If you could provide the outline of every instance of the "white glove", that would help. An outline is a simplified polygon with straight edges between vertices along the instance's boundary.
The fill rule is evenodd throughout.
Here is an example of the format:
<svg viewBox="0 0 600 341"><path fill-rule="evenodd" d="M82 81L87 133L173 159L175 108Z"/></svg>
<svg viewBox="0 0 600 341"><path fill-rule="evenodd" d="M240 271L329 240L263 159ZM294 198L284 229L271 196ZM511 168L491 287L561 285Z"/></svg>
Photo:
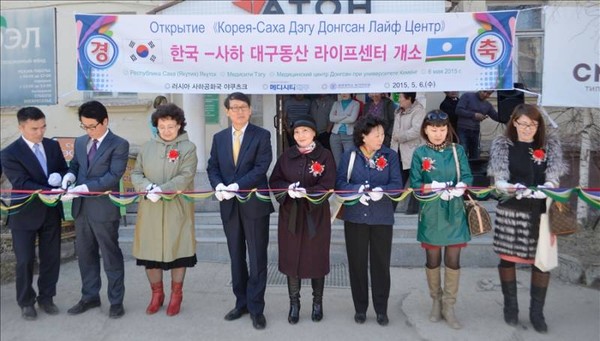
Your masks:
<svg viewBox="0 0 600 341"><path fill-rule="evenodd" d="M67 173L62 179L61 187L64 189L67 189L71 184L75 183L76 179L75 175L71 173Z"/></svg>
<svg viewBox="0 0 600 341"><path fill-rule="evenodd" d="M83 184L84 185L79 185L68 189L68 193L88 193L89 191L87 185Z"/></svg>
<svg viewBox="0 0 600 341"><path fill-rule="evenodd" d="M548 181L546 182L542 185L541 185L537 187L544 188L556 188L555 184L552 182Z"/></svg>
<svg viewBox="0 0 600 341"><path fill-rule="evenodd" d="M451 190L443 190L440 195L440 199L445 200L443 201L448 201L452 199L453 197L452 193L451 195Z"/></svg>
<svg viewBox="0 0 600 341"><path fill-rule="evenodd" d="M369 205L368 201L372 198L365 194L364 194L359 198L359 202L364 205L366 206L370 206Z"/></svg>
<svg viewBox="0 0 600 341"><path fill-rule="evenodd" d="M219 202L224 200L224 191L226 188L223 183L219 183L215 188L215 196Z"/></svg>
<svg viewBox="0 0 600 341"><path fill-rule="evenodd" d="M224 200L229 200L236 196L236 192L239 190L239 186L237 183L233 183L227 186L226 187L224 193L223 191L223 196Z"/></svg>
<svg viewBox="0 0 600 341"><path fill-rule="evenodd" d="M458 182L460 183L457 183L454 189L450 190L450 194L454 197L462 197L464 194L465 190L467 186L465 183L462 182Z"/></svg>
<svg viewBox="0 0 600 341"><path fill-rule="evenodd" d="M158 202L161 198L162 197L158 194L151 192L149 192L146 196L146 198L154 203Z"/></svg>
<svg viewBox="0 0 600 341"><path fill-rule="evenodd" d="M163 192L161 188L159 186L155 186L151 191L150 189L150 193L161 193Z"/></svg>
<svg viewBox="0 0 600 341"><path fill-rule="evenodd" d="M359 188L357 193L359 194L364 193L364 192L366 188L366 186L365 185L361 185Z"/></svg>
<svg viewBox="0 0 600 341"><path fill-rule="evenodd" d="M152 183L150 183L150 184L146 186L145 190L148 192L152 190L155 186L156 188L156 184Z"/></svg>
<svg viewBox="0 0 600 341"><path fill-rule="evenodd" d="M62 195L60 200L64 202L66 201L70 201L74 199L75 198L79 197L79 195L71 193L66 193Z"/></svg>
<svg viewBox="0 0 600 341"><path fill-rule="evenodd" d="M57 188L53 188L49 191L53 193L51 194L56 194L61 193L66 191L59 187L55 187Z"/></svg>
<svg viewBox="0 0 600 341"><path fill-rule="evenodd" d="M535 190L531 192L530 198L539 199L546 199L547 197L547 196L544 192Z"/></svg>
<svg viewBox="0 0 600 341"><path fill-rule="evenodd" d="M60 187L61 185L62 178L61 178L60 174L55 172L55 173L50 174L48 178L48 184L53 187Z"/></svg>
<svg viewBox="0 0 600 341"><path fill-rule="evenodd" d="M297 197L296 187L299 185L299 182L295 182L297 183L291 183L288 187L288 196L293 199L296 199Z"/></svg>
<svg viewBox="0 0 600 341"><path fill-rule="evenodd" d="M434 192L437 192L450 186L452 186L453 182L452 181L446 182L441 182L433 181L430 185L430 190Z"/></svg>
<svg viewBox="0 0 600 341"><path fill-rule="evenodd" d="M382 199L384 194L383 195L383 191L381 187L375 187L377 188L373 188L369 194L370 198L374 201L378 201Z"/></svg>
<svg viewBox="0 0 600 341"><path fill-rule="evenodd" d="M504 193L508 193L510 190L514 189L514 185L504 180L499 180L495 182L495 186L497 190Z"/></svg>
<svg viewBox="0 0 600 341"><path fill-rule="evenodd" d="M532 193L532 191L525 186L519 183L518 183L514 185L514 187L516 191L516 199L519 200L523 198L530 198Z"/></svg>

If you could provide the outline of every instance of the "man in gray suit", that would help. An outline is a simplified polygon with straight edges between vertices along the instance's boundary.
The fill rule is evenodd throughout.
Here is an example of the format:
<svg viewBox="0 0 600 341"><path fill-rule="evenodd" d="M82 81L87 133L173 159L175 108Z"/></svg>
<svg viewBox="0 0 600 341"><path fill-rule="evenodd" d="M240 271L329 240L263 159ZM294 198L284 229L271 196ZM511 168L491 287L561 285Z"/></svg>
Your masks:
<svg viewBox="0 0 600 341"><path fill-rule="evenodd" d="M76 237L76 251L82 282L82 296L79 302L67 311L72 315L80 314L91 308L100 306L99 292L101 287L100 258L101 253L108 284L107 292L110 303L109 318L118 318L124 315L123 301L124 293L124 262L122 252L118 243L118 232L120 216L119 208L111 202L106 195L85 194L91 192L119 191L119 182L125 171L129 152L129 142L112 133L108 128L109 119L104 105L96 101L90 101L81 105L78 111L80 127L88 133L75 139L74 156L70 164L69 171L62 179L62 185L65 189L71 184L77 184L67 192L73 196L83 195L73 200L72 215L75 219Z"/></svg>

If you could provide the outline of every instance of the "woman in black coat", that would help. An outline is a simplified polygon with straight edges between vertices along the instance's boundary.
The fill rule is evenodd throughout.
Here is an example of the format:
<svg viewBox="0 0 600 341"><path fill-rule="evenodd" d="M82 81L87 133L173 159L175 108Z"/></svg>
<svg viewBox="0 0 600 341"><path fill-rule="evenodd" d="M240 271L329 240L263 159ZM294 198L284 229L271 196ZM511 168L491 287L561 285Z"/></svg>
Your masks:
<svg viewBox="0 0 600 341"><path fill-rule="evenodd" d="M291 325L299 321L300 297L300 283L302 278L311 278L313 290L313 299L312 320L316 322L321 320L323 316L322 300L324 284L324 278L330 271L329 255L331 231L330 212L328 200L315 204L309 201L307 196L323 194L334 187L336 176L335 163L331 152L315 142L316 125L311 117L295 121L292 128L296 145L290 148L279 157L269 180L269 184L280 203L278 227L279 271L287 275L290 304L288 320Z"/></svg>

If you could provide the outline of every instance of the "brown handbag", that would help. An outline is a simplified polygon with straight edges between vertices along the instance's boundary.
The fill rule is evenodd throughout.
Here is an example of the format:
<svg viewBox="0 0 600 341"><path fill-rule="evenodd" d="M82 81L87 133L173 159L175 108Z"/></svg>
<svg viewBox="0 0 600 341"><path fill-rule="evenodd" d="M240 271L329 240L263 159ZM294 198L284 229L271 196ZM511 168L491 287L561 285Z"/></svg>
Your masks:
<svg viewBox="0 0 600 341"><path fill-rule="evenodd" d="M492 228L491 219L489 214L485 208L471 197L469 194L467 194L468 200L464 202L467 221L471 236L478 236L490 232ZM457 176L457 183L460 182L461 175L455 143L452 144Z"/></svg>
<svg viewBox="0 0 600 341"><path fill-rule="evenodd" d="M557 235L569 235L574 233L578 231L577 217L575 212L571 208L568 204L561 203L556 201L553 201L549 208L549 212L550 230L552 234Z"/></svg>
<svg viewBox="0 0 600 341"><path fill-rule="evenodd" d="M470 232L472 236L478 236L490 232L492 228L490 215L485 208L476 201L469 195L466 196L470 199L467 201L465 201L465 207L467 220Z"/></svg>

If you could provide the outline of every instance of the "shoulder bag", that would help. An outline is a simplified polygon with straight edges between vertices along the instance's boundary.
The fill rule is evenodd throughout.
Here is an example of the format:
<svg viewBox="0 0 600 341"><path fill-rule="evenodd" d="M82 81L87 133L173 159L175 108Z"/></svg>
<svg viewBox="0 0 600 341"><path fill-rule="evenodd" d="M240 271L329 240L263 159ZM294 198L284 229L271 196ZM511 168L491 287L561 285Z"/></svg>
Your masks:
<svg viewBox="0 0 600 341"><path fill-rule="evenodd" d="M473 236L478 236L490 232L492 228L490 215L485 208L476 201L468 194L467 195L468 201L465 201L465 211L470 233ZM455 143L453 143L452 146L457 175L457 183L461 181L461 176L458 158Z"/></svg>

